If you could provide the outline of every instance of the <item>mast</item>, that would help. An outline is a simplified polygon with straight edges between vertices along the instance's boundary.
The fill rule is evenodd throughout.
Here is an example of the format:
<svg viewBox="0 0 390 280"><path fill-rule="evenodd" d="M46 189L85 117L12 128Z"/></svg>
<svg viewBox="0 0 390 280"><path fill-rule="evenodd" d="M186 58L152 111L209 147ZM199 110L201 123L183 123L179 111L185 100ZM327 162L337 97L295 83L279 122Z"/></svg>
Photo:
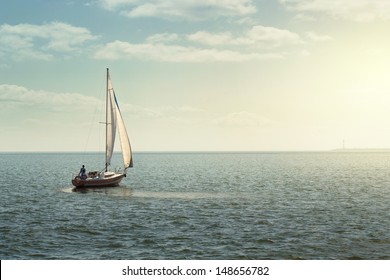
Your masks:
<svg viewBox="0 0 390 280"><path fill-rule="evenodd" d="M113 154L115 140L117 123L116 116L116 112L115 99L113 87L110 78L109 74L109 70L107 67L107 86L106 109L106 161L105 170L108 171L108 167L111 163L111 159Z"/></svg>
<svg viewBox="0 0 390 280"><path fill-rule="evenodd" d="M108 141L107 137L108 133L108 124L109 126L108 119L108 108L107 108L109 103L108 98L109 100L109 90L108 86L109 74L109 68L106 68L107 72L106 70L106 153L105 151L106 155L105 171L107 172L108 170L108 161L107 157Z"/></svg>

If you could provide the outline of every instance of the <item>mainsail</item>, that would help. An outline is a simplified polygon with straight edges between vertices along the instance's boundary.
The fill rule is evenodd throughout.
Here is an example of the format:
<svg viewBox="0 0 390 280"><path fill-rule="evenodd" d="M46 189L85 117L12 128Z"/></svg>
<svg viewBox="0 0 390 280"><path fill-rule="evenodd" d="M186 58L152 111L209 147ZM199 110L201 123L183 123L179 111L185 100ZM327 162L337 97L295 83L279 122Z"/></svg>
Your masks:
<svg viewBox="0 0 390 280"><path fill-rule="evenodd" d="M107 81L106 104L106 170L107 172L107 167L110 165L114 147L116 132L116 107L114 99L115 99L114 92L111 81L109 75L109 71L107 68Z"/></svg>

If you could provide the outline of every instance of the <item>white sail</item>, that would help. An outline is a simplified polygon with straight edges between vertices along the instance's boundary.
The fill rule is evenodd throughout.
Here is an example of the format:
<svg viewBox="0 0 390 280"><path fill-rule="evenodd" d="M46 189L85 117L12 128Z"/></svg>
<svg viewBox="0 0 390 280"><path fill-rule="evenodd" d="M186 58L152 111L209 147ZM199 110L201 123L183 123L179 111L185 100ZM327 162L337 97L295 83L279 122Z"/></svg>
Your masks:
<svg viewBox="0 0 390 280"><path fill-rule="evenodd" d="M116 108L115 101L114 92L111 81L109 75L108 68L107 70L107 80L106 113L106 170L109 165L110 165L114 147L116 132Z"/></svg>
<svg viewBox="0 0 390 280"><path fill-rule="evenodd" d="M123 159L125 169L130 168L128 167L133 167L132 153L130 143L125 125L124 124L122 116L119 107L115 94L114 95L116 107L116 116L118 129L120 140Z"/></svg>

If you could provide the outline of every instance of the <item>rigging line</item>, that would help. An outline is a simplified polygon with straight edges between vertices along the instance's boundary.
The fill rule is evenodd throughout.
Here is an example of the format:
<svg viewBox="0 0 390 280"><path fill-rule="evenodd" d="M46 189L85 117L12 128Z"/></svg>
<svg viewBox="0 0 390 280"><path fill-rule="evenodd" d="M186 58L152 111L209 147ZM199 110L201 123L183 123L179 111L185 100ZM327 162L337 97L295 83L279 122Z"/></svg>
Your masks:
<svg viewBox="0 0 390 280"><path fill-rule="evenodd" d="M92 131L92 129L94 125L96 118L99 106L99 105L98 103L95 107L95 110L93 115L93 119L89 127L89 130L87 135L87 139L84 149L84 155L86 154L87 146L89 145L89 141Z"/></svg>
<svg viewBox="0 0 390 280"><path fill-rule="evenodd" d="M102 143L105 141L105 137L103 137L103 133L105 135L106 131L105 127L104 129L103 129L101 125L99 125L97 130L98 134L98 140L97 145L98 143L98 150L99 152L105 150L105 144ZM104 73L104 78L101 79L101 87L100 85L101 90L99 90L99 100L106 100L106 73ZM106 118L105 115L105 106L106 106L105 102L100 102L99 119ZM105 124L107 122L99 122L99 124ZM105 131L103 132L101 131L103 130Z"/></svg>
<svg viewBox="0 0 390 280"><path fill-rule="evenodd" d="M90 123L87 139L84 149L82 160L84 163L86 152L87 152L87 148L90 143L90 139L91 137L92 131L97 122L97 119L101 114L103 110L102 108L104 107L104 102L97 102L95 108L93 115L92 121ZM99 128L97 132L100 140L101 133ZM102 143L98 142L98 150L101 150L101 144ZM98 88L105 88L102 86ZM97 91L100 92L100 90ZM103 93L104 92L100 93L103 94ZM98 99L101 100L101 98Z"/></svg>

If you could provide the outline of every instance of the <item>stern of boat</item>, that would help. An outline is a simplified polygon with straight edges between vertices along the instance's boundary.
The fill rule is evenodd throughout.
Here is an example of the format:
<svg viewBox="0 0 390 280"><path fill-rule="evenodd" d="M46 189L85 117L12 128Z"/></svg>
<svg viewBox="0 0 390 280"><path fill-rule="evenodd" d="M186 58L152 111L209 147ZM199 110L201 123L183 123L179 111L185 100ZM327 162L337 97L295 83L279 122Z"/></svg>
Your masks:
<svg viewBox="0 0 390 280"><path fill-rule="evenodd" d="M78 176L75 176L72 180L72 185L76 187L80 187L84 186L84 181L86 181L80 178L82 177Z"/></svg>

